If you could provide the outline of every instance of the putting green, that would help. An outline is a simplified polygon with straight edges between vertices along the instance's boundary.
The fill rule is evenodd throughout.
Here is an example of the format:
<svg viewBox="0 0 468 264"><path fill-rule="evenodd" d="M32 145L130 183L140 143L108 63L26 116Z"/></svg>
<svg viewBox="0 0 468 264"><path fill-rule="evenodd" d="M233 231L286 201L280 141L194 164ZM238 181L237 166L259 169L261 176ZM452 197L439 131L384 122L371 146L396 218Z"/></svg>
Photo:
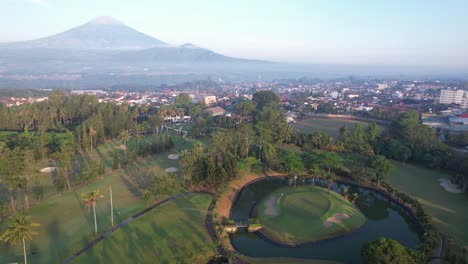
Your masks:
<svg viewBox="0 0 468 264"><path fill-rule="evenodd" d="M281 243L295 245L322 240L350 232L362 226L366 220L364 215L351 203L338 194L321 187L311 186L298 186L297 188L291 187L286 187L275 190L261 201L256 208L256 213L262 224L263 228L261 232L273 241Z"/></svg>

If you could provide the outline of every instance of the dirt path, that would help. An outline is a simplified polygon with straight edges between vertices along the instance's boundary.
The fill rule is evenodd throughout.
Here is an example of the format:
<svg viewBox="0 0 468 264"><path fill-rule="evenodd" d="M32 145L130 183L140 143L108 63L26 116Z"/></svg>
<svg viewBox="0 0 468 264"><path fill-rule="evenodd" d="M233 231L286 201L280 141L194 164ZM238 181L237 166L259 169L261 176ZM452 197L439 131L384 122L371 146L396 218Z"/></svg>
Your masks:
<svg viewBox="0 0 468 264"><path fill-rule="evenodd" d="M217 207L217 213L218 217L228 219L230 214L230 210L235 198L237 193L245 186L250 183L259 179L267 177L281 177L286 175L276 172L271 172L265 174L257 175L247 175L240 178L236 179L230 183L226 190L219 199Z"/></svg>
<svg viewBox="0 0 468 264"><path fill-rule="evenodd" d="M190 194L200 193L202 192L187 192L171 196L150 206L135 214L129 217L120 223L116 225L106 232L99 236L89 243L83 248L62 262L62 264L67 264L72 262L73 260L93 247L102 240L109 236L114 232L120 228L126 225L130 222L139 217L145 214L153 209L162 205L169 201L179 198L185 197ZM214 206L214 199L212 199L206 215L205 222L205 226L211 238L215 242L216 240L216 236L211 215L212 215L212 210ZM226 254L223 248L217 248L218 253L222 255Z"/></svg>

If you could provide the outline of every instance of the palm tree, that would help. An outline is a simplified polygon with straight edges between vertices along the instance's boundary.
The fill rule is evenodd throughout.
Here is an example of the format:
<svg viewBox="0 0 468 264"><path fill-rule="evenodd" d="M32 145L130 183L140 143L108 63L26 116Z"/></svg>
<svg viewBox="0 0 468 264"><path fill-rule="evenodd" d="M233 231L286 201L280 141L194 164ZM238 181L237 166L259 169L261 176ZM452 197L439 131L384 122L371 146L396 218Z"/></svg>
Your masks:
<svg viewBox="0 0 468 264"><path fill-rule="evenodd" d="M29 218L31 217L20 214L15 217L10 217L11 221L8 226L7 230L5 232L0 238L3 241L12 245L15 245L17 242L22 241L24 258L24 263L27 264L26 245L26 240L32 240L33 236L39 234L33 230L34 227L38 227L40 225L37 223L29 223Z"/></svg>
<svg viewBox="0 0 468 264"><path fill-rule="evenodd" d="M99 190L94 190L87 193L82 193L81 196L84 202L85 202L85 205L88 209L88 213L90 208L92 205L94 217L94 225L95 229L94 232L96 235L97 231L97 226L96 211L95 209L97 202L98 199L103 198L103 195L100 194Z"/></svg>
<svg viewBox="0 0 468 264"><path fill-rule="evenodd" d="M129 134L128 130L122 130L119 137L120 137L120 140L124 143L125 147L125 158L127 161L127 142L129 141L130 137L130 132Z"/></svg>
<svg viewBox="0 0 468 264"><path fill-rule="evenodd" d="M135 135L135 138L137 142L137 149L139 153L140 147L140 143L142 136L140 133L140 131L137 131Z"/></svg>
<svg viewBox="0 0 468 264"><path fill-rule="evenodd" d="M90 142L91 142L90 147L91 145L91 151L93 148L93 136L95 136L97 132L96 131L92 126L89 126L89 130Z"/></svg>

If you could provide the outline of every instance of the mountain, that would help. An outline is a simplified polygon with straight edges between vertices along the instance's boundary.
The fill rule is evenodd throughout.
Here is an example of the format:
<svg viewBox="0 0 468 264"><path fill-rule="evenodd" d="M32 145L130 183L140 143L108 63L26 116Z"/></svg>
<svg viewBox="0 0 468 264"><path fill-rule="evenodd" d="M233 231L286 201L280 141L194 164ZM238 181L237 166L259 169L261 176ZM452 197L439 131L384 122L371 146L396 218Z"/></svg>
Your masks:
<svg viewBox="0 0 468 264"><path fill-rule="evenodd" d="M0 48L17 49L22 48L35 49L39 48L58 49L91 50L108 50L143 49L161 46L167 46L167 44L159 40L138 31L111 17L97 17L87 23L58 34L34 40L20 42L6 43L0 44Z"/></svg>
<svg viewBox="0 0 468 264"><path fill-rule="evenodd" d="M28 41L7 43L0 43L0 87L48 87L52 86L85 87L99 87L126 84L131 85L152 85L158 83L173 83L182 81L201 80L211 78L237 80L247 76L257 79L259 71L264 71L274 63L229 57L201 47L188 43L181 45L172 45L142 33L111 17L99 17L85 24L51 36Z"/></svg>

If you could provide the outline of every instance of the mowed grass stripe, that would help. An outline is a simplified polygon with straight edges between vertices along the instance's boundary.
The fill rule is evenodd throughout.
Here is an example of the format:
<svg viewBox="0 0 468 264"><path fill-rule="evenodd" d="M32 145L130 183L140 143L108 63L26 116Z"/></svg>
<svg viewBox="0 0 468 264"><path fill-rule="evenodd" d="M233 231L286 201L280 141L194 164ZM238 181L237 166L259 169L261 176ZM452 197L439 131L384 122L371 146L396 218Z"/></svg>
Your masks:
<svg viewBox="0 0 468 264"><path fill-rule="evenodd" d="M185 197L172 200L136 219L120 229L77 258L71 263L205 263L209 257L216 254L215 247L205 229L204 222L207 210L212 198L206 194L191 194Z"/></svg>

